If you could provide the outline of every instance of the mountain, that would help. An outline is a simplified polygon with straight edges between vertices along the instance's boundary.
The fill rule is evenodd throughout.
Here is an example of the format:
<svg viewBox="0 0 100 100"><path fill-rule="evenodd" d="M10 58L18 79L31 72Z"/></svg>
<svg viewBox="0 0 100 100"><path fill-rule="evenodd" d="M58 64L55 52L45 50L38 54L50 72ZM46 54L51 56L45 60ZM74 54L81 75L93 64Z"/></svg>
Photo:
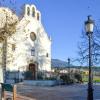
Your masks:
<svg viewBox="0 0 100 100"><path fill-rule="evenodd" d="M57 59L52 59L51 62L51 66L54 67L68 67L68 63L64 61ZM73 66L71 63L70 66Z"/></svg>
<svg viewBox="0 0 100 100"><path fill-rule="evenodd" d="M74 68L80 68L80 67L85 69L89 67L87 66L81 66L70 64L70 66L68 66L68 62L67 61L63 61L58 59L51 59L51 67L54 68L52 67L59 68L71 67ZM100 70L100 66L94 66L95 70Z"/></svg>

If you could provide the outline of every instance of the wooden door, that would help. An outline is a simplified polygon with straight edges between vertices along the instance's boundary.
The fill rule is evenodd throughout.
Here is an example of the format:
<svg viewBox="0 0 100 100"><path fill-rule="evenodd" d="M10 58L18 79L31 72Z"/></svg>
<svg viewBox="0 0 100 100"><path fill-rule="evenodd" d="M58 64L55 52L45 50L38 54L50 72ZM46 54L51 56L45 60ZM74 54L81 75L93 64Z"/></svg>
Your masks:
<svg viewBox="0 0 100 100"><path fill-rule="evenodd" d="M31 79L35 80L36 78L36 65L32 63L30 64L29 65L29 71L33 72L32 73L32 75Z"/></svg>

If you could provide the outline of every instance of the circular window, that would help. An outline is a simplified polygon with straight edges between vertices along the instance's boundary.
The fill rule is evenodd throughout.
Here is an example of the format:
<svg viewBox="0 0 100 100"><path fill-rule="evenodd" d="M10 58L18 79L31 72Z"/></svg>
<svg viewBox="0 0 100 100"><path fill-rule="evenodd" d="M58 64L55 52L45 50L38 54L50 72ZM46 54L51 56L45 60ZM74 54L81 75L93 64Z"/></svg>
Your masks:
<svg viewBox="0 0 100 100"><path fill-rule="evenodd" d="M31 40L34 41L36 40L36 36L34 32L31 32L30 35Z"/></svg>

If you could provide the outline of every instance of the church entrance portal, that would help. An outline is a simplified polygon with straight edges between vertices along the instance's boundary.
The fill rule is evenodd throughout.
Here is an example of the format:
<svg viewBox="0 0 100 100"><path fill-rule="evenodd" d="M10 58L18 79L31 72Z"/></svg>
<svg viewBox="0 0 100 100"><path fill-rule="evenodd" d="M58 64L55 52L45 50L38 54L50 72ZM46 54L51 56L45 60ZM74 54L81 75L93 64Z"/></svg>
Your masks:
<svg viewBox="0 0 100 100"><path fill-rule="evenodd" d="M32 75L31 75L30 79L35 80L36 78L36 64L30 63L29 66L29 71L30 71Z"/></svg>

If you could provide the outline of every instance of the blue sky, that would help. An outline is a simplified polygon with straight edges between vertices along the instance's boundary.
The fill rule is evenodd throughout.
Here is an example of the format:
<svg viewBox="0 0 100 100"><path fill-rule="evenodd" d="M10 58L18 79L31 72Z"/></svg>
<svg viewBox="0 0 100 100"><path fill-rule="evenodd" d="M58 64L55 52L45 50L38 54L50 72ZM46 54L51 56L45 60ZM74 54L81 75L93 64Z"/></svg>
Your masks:
<svg viewBox="0 0 100 100"><path fill-rule="evenodd" d="M18 8L21 7L24 3L35 4L36 8L41 11L42 17L42 22L44 26L46 31L52 38L52 58L55 58L63 60L67 60L68 57L73 58L75 58L79 55L77 54L78 50L77 45L78 47L78 42L81 41L80 39L82 29L84 28L84 22L87 18L88 15L92 15L93 19L96 21L100 20L100 0L10 0L12 1L16 1L16 4L14 5L17 9L18 12L22 11ZM9 3L6 3L6 5L11 6ZM4 0L6 1L8 0Z"/></svg>

